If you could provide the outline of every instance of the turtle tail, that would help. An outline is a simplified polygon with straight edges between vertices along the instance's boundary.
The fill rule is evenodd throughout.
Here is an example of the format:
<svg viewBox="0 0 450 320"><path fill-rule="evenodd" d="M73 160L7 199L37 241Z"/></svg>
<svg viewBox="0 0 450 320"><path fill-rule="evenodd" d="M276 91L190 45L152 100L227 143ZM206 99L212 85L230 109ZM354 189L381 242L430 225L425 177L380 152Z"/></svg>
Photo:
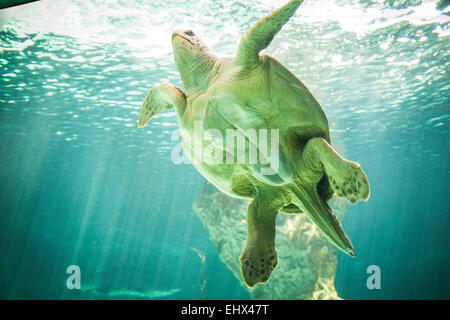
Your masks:
<svg viewBox="0 0 450 320"><path fill-rule="evenodd" d="M292 202L304 211L311 219L338 248L347 254L353 257L356 256L355 250L337 218L322 196L319 195L318 190L315 185L311 184L307 185L300 184L298 183L291 188L293 195Z"/></svg>

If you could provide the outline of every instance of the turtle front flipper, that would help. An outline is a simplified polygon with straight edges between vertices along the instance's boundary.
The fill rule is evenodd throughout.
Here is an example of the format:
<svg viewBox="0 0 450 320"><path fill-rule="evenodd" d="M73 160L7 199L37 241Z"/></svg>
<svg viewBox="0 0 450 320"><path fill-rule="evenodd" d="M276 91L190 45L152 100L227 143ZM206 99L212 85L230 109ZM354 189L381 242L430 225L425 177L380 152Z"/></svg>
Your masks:
<svg viewBox="0 0 450 320"><path fill-rule="evenodd" d="M261 282L266 283L270 275L278 264L277 253L275 247L275 222L277 213L284 205L281 198L277 193L269 191L259 191L248 209L247 216L247 226L248 232L246 245L240 257L242 274L245 282L247 286L252 287L256 284Z"/></svg>
<svg viewBox="0 0 450 320"><path fill-rule="evenodd" d="M172 109L174 106L178 117L181 118L183 114L186 107L186 101L185 96L182 90L175 86L168 83L164 82L148 90L148 93L143 102L141 112L138 123L138 127L144 127L153 116L158 114L164 109Z"/></svg>
<svg viewBox="0 0 450 320"><path fill-rule="evenodd" d="M303 0L291 0L290 2L262 19L251 28L241 40L238 51L236 61L241 64L246 66L256 64L259 58L259 52L268 46L276 34L280 31L283 26L296 11L298 7L302 4Z"/></svg>

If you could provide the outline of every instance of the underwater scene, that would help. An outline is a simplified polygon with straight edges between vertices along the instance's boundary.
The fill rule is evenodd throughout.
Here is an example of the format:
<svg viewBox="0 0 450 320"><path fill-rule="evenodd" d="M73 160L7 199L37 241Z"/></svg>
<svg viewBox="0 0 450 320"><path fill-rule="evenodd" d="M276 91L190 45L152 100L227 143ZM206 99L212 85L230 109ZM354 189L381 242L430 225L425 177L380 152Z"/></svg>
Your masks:
<svg viewBox="0 0 450 320"><path fill-rule="evenodd" d="M417 0L282 0L43 0L0 10L0 299L290 299L450 299L450 141L450 1ZM274 179L251 174L234 175L232 192L223 191L220 183L233 177L221 169L191 163L185 155L191 127L182 125L179 112L194 119L201 103L197 92L210 90L205 117L217 110L218 118L205 118L205 125L214 128L217 123L254 129L260 118L281 128L279 141L293 144L281 145L280 176L297 168L310 185L291 183L290 192ZM300 126L314 111L307 136L285 129L294 121ZM259 263L258 249L265 254L262 269L254 271L252 263ZM353 168L348 180L337 167L345 164ZM286 107L275 112L270 99ZM354 178L355 187L338 188ZM292 108L296 101L306 101L299 110ZM200 66L190 67L201 54ZM253 70L267 70L254 77ZM230 109L233 103L245 109Z"/></svg>

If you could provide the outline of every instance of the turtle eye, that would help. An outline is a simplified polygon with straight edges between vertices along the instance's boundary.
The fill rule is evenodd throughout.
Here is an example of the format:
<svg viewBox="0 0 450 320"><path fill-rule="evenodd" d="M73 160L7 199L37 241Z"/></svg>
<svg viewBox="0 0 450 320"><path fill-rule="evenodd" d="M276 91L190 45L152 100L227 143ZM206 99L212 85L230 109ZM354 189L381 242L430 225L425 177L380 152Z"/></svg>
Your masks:
<svg viewBox="0 0 450 320"><path fill-rule="evenodd" d="M191 36L195 36L194 32L192 30L188 30L184 32L186 35Z"/></svg>

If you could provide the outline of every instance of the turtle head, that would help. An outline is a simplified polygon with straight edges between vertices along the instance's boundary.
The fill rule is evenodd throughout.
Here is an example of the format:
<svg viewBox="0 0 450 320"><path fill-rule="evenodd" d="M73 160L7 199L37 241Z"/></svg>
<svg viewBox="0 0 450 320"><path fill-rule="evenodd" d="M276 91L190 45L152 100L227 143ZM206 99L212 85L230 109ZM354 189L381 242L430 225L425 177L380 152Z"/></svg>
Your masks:
<svg viewBox="0 0 450 320"><path fill-rule="evenodd" d="M172 43L175 61L177 68L179 72L185 88L189 90L189 88L196 88L201 87L206 84L205 81L214 64L214 56L210 54L208 48L198 36L191 30L176 30L172 35Z"/></svg>
<svg viewBox="0 0 450 320"><path fill-rule="evenodd" d="M195 35L195 33L191 30L184 30L186 31L179 30L175 30L172 35L172 43L175 55L175 56L180 55L184 57L188 58L189 56L194 57L203 55L206 52L208 52L208 48L199 37Z"/></svg>

